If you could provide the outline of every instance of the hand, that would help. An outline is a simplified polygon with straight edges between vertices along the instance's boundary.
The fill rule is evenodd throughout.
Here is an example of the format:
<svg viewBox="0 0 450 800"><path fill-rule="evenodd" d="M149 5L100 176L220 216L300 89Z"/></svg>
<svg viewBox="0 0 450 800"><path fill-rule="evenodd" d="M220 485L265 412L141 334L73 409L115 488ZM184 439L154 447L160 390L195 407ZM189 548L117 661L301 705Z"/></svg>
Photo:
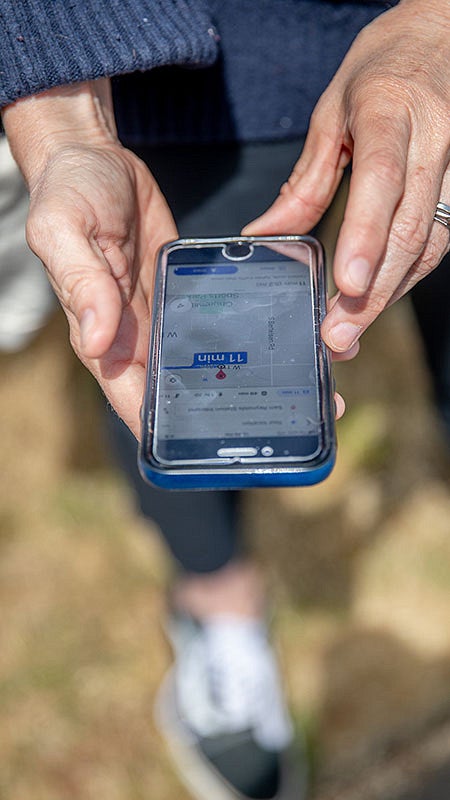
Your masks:
<svg viewBox="0 0 450 800"><path fill-rule="evenodd" d="M163 242L177 237L175 226L161 193L147 168L131 153L118 146L107 148L67 147L55 154L32 192L28 228L29 244L46 266L52 283L69 321L71 343L76 353L96 378L108 399L136 436L140 433L139 411L144 389L145 367L148 353L154 264L157 250Z"/></svg>
<svg viewBox="0 0 450 800"><path fill-rule="evenodd" d="M160 244L177 236L176 227L160 190L144 163L120 145L114 136L77 136L71 131L52 136L48 154L40 168L25 169L30 191L30 209L27 232L30 245L46 266L50 279L68 318L72 345L76 353L97 379L108 399L137 437L139 433L139 411L142 400L150 330L150 314L155 256Z"/></svg>
<svg viewBox="0 0 450 800"><path fill-rule="evenodd" d="M363 30L354 42L336 75L315 109L302 156L273 206L261 217L246 227L242 233L250 235L307 232L316 224L330 204L349 160L353 159L353 168L345 214L334 257L334 276L339 292L323 324L322 333L327 344L336 352L347 351L387 305L392 303L435 267L449 250L449 231L432 219L439 199L450 205L450 4L432 0L403 0L398 6L383 14Z"/></svg>
<svg viewBox="0 0 450 800"><path fill-rule="evenodd" d="M31 189L31 204L28 223L28 239L33 249L46 266L52 283L69 321L71 342L75 352L95 377L114 408L138 438L140 434L139 412L144 390L150 331L150 312L156 251L162 243L177 237L176 227L159 189L145 165L131 153L117 145L106 147L65 147L54 153L40 179ZM335 393L336 417L340 419L345 409L344 399ZM341 354L340 359L352 358L358 349L357 345L351 353Z"/></svg>

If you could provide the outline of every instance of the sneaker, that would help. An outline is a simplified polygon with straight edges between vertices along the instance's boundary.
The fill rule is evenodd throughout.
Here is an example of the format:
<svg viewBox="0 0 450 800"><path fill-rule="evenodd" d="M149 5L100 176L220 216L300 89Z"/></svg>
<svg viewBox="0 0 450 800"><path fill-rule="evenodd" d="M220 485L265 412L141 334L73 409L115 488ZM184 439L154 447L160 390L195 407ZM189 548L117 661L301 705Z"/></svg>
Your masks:
<svg viewBox="0 0 450 800"><path fill-rule="evenodd" d="M305 771L294 764L292 748L292 727L284 701L276 660L268 640L266 627L261 621L225 616L216 617L201 623L187 616L178 616L171 619L168 633L174 649L175 661L160 690L156 705L156 719L184 782L198 800L301 800L305 793Z"/></svg>

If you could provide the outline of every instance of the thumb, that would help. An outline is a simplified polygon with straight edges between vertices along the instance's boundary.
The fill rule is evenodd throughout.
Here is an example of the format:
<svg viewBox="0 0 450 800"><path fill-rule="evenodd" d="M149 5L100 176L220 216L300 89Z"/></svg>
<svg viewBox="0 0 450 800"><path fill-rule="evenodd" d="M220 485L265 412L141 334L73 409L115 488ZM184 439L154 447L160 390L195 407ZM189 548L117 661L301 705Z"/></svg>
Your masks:
<svg viewBox="0 0 450 800"><path fill-rule="evenodd" d="M63 229L59 221L59 233L45 238L44 242L33 232L27 231L30 246L41 259L46 267L52 285L68 318L72 344L81 355L89 359L101 357L110 349L115 337L122 317L123 303L118 285L111 272L110 266L101 250L95 242L90 242L79 229L70 227L65 224Z"/></svg>

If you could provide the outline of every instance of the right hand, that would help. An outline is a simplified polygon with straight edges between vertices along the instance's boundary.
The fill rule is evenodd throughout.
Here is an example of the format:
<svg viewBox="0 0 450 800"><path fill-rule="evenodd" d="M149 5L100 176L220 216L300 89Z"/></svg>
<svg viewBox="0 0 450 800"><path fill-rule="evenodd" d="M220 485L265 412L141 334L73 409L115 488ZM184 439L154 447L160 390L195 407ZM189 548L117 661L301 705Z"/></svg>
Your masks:
<svg viewBox="0 0 450 800"><path fill-rule="evenodd" d="M359 33L313 113L304 149L289 179L268 211L243 229L248 235L306 233L314 227L330 204L340 182L345 167L352 157L352 172L345 212L334 255L333 271L335 283L339 291L322 326L322 337L333 351L342 352L351 347L381 312L432 271L449 251L448 229L433 220L439 198L448 204L450 195L450 2L435 0L403 0L380 15Z"/></svg>
<svg viewBox="0 0 450 800"><path fill-rule="evenodd" d="M72 346L79 357L96 378L109 401L137 437L140 429L139 412L143 394L150 330L150 314L156 253L162 243L177 237L176 227L168 207L155 180L143 162L122 146L114 136L87 136L59 130L57 135L48 137L38 151L48 153L37 170L33 165L37 163L27 155L21 159L22 146L15 147L14 134L10 139L13 150L26 178L30 192L30 209L27 231L29 245L43 262L68 319ZM8 135L8 114L4 115Z"/></svg>

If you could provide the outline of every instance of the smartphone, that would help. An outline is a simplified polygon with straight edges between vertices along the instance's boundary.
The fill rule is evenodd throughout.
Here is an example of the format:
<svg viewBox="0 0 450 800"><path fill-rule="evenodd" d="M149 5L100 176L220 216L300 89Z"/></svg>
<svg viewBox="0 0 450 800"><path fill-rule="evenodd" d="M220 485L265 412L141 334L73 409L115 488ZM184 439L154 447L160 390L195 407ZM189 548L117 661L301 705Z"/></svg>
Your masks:
<svg viewBox="0 0 450 800"><path fill-rule="evenodd" d="M159 254L156 277L152 329L145 396L142 408L142 434L138 460L142 477L158 487L176 489L220 489L250 487L307 485L325 479L334 465L336 448L333 389L330 356L320 336L320 325L326 311L324 248L310 236L282 236L278 237L229 237L217 239L182 239L164 245Z"/></svg>

